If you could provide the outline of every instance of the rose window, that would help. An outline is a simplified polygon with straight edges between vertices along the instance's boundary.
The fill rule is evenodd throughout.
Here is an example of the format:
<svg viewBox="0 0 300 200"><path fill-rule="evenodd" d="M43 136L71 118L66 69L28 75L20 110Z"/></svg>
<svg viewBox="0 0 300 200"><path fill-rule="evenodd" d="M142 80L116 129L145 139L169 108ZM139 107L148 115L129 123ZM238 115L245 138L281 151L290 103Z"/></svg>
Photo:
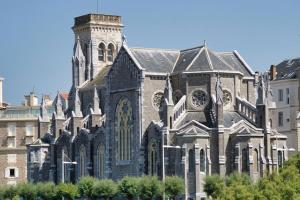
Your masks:
<svg viewBox="0 0 300 200"><path fill-rule="evenodd" d="M191 98L193 106L198 107L204 106L207 103L208 99L207 95L204 91L200 90L197 90L193 92L192 95L192 100Z"/></svg>

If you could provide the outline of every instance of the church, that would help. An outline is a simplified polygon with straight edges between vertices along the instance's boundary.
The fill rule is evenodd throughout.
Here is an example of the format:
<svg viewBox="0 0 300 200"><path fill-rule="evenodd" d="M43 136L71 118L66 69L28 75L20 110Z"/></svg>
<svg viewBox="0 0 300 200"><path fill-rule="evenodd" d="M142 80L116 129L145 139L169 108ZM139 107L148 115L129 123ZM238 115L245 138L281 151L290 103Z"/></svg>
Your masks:
<svg viewBox="0 0 300 200"><path fill-rule="evenodd" d="M27 146L28 154L28 181L77 182L82 176L91 176L116 180L126 176L156 175L162 179L166 176L178 175L185 179L185 198L195 199L199 200L206 196L203 190L204 178L212 174L227 175L235 171L248 174L254 179L277 170L288 157L288 150L285 136L270 127L270 107L272 105L268 74L263 75L254 72L237 51L225 52L216 52L210 49L206 43L194 48L178 50L139 48L130 48L122 34L123 27L120 16L97 14L89 14L75 18L73 29L75 37L74 53L72 59L72 84L69 94L68 106L63 106L60 94L54 101L55 112L49 117L44 103L41 104L39 121L39 139Z"/></svg>

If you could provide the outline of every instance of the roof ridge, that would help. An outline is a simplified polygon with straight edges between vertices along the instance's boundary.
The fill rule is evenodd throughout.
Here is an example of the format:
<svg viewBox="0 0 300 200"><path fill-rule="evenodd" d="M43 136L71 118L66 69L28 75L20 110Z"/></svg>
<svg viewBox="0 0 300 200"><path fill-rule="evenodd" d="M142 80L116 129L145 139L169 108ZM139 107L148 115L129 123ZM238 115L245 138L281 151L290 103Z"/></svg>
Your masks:
<svg viewBox="0 0 300 200"><path fill-rule="evenodd" d="M214 67L213 67L211 59L208 51L210 50L205 46L205 52L204 52L207 58L209 65L211 67L211 71L212 69L214 72Z"/></svg>
<svg viewBox="0 0 300 200"><path fill-rule="evenodd" d="M183 49L179 51L182 52L192 50L199 48L203 48L205 46L203 45L199 46L193 47L187 49Z"/></svg>
<svg viewBox="0 0 300 200"><path fill-rule="evenodd" d="M178 52L181 50L175 49L168 49L154 48L140 47L131 47L128 49L133 50L156 50L167 51Z"/></svg>
<svg viewBox="0 0 300 200"><path fill-rule="evenodd" d="M190 63L186 68L185 71L187 71L192 65L198 57L199 57L203 50L203 48L201 48L201 50L200 48L198 52Z"/></svg>

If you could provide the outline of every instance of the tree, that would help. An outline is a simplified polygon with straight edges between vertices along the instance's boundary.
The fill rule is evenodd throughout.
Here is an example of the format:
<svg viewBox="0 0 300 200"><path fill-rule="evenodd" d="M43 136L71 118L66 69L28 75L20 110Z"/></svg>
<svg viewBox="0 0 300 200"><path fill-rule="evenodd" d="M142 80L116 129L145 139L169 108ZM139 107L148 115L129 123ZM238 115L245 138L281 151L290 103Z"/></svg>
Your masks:
<svg viewBox="0 0 300 200"><path fill-rule="evenodd" d="M184 181L183 179L177 176L169 176L165 178L164 185L165 193L168 198L176 200L175 199L175 197L184 193L185 188Z"/></svg>
<svg viewBox="0 0 300 200"><path fill-rule="evenodd" d="M78 191L77 186L70 183L60 183L60 184L56 186L57 197L60 198L64 197L65 199L69 200L73 200L77 197L79 196L78 193Z"/></svg>
<svg viewBox="0 0 300 200"><path fill-rule="evenodd" d="M81 197L84 197L92 199L93 198L92 191L93 185L96 180L95 178L87 176L88 177L85 177L81 178L77 185L78 187L78 191Z"/></svg>
<svg viewBox="0 0 300 200"><path fill-rule="evenodd" d="M19 196L24 198L26 200L35 200L37 197L37 190L35 185L31 183L21 183L17 185L17 191Z"/></svg>
<svg viewBox="0 0 300 200"><path fill-rule="evenodd" d="M44 200L53 200L57 199L57 193L55 184L50 182L45 182L47 183L38 183L37 186L37 193L38 197L40 197Z"/></svg>
<svg viewBox="0 0 300 200"><path fill-rule="evenodd" d="M139 184L140 178L134 177L127 177L129 176L125 177L120 181L118 185L118 189L121 195L126 198L130 200L134 199L135 198L139 197L140 193L139 192Z"/></svg>
<svg viewBox="0 0 300 200"><path fill-rule="evenodd" d="M112 198L117 195L118 189L117 185L114 181L106 179L104 180L98 180L94 182L92 189L92 194L93 198L103 198L107 200L111 199Z"/></svg>
<svg viewBox="0 0 300 200"><path fill-rule="evenodd" d="M141 199L146 200L150 200L154 198L161 197L163 193L163 186L161 182L160 182L156 176L144 176L143 178L142 176L139 186L140 184L140 195Z"/></svg>

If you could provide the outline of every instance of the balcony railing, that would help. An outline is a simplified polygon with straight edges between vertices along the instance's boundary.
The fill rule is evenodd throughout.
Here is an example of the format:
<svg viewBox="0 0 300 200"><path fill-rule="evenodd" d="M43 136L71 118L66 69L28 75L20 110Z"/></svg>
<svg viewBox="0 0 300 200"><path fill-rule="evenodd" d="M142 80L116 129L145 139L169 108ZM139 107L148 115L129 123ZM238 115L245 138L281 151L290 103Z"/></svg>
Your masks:
<svg viewBox="0 0 300 200"><path fill-rule="evenodd" d="M179 117L183 115L186 111L186 95L182 96L181 98L174 107L173 111L174 117L173 115L174 122L175 124L178 118L179 120Z"/></svg>
<svg viewBox="0 0 300 200"><path fill-rule="evenodd" d="M256 107L249 102L245 99L239 98L241 97L236 97L236 102L238 113L240 114L253 123L256 124L256 114L257 112Z"/></svg>

